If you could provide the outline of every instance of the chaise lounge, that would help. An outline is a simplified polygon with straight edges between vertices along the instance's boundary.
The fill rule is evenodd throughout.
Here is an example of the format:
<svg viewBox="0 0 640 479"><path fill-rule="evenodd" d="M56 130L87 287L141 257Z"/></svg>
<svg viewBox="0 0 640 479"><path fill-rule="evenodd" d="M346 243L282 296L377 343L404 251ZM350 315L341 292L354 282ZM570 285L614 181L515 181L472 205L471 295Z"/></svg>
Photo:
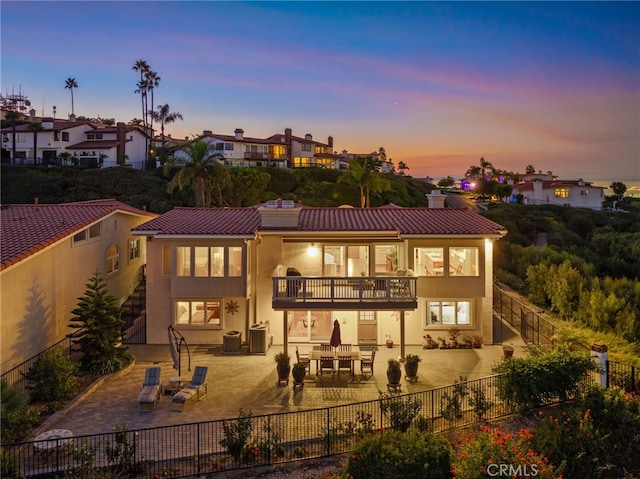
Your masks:
<svg viewBox="0 0 640 479"><path fill-rule="evenodd" d="M185 385L186 386L172 396L172 409L180 411L184 410L186 403L194 399L198 401L208 393L208 386L206 380L208 369L208 367L200 366L196 366L191 381Z"/></svg>
<svg viewBox="0 0 640 479"><path fill-rule="evenodd" d="M162 387L160 376L161 376L161 367L148 367L145 372L145 378L138 396L139 411L149 411L154 410L158 399L160 398Z"/></svg>

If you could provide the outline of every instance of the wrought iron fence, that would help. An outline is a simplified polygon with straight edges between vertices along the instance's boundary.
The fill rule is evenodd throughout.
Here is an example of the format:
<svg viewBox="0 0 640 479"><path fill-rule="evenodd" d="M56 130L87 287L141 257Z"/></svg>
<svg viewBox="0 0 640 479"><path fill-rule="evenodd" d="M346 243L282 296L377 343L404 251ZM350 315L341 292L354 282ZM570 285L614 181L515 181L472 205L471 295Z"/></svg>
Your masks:
<svg viewBox="0 0 640 479"><path fill-rule="evenodd" d="M38 360L47 352L56 347L63 346L66 352L70 357L72 341L70 337L66 337L20 364L2 374L0 378L6 380L7 384L11 386L16 390L21 392L28 397L27 381L25 375Z"/></svg>
<svg viewBox="0 0 640 479"><path fill-rule="evenodd" d="M501 400L498 394L498 375L415 393L399 395L384 394L377 400L325 408L268 415L252 416L247 411L238 418L137 430L117 429L110 433L33 441L3 445L3 477L21 478L77 477L89 470L111 470L123 477L184 477L334 455L350 451L359 439L369 433L385 429L405 430L409 425L438 432L471 424L477 421L499 418L514 413L513 407ZM547 400L549 404L560 401L555 398Z"/></svg>
<svg viewBox="0 0 640 479"><path fill-rule="evenodd" d="M638 376L639 371L637 367L633 365L611 361L607 361L607 365L606 378L607 382L606 387L608 388L613 386L618 387L628 392L638 392L640 389L640 382Z"/></svg>
<svg viewBox="0 0 640 479"><path fill-rule="evenodd" d="M493 289L493 306L494 312L500 319L508 324L514 329L519 332L525 342L535 344L539 344L551 346L556 327L537 312L507 293L498 286L494 284Z"/></svg>

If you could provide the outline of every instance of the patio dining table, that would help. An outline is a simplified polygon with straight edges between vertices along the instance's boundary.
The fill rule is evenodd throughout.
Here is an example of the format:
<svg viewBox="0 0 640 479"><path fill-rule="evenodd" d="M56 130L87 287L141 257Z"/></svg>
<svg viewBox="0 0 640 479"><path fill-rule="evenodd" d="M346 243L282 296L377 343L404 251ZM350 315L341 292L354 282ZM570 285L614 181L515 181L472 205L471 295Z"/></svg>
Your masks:
<svg viewBox="0 0 640 479"><path fill-rule="evenodd" d="M351 362L351 375L353 376L355 369L355 362L360 361L362 357L359 348L355 348L350 351L338 351L334 350L330 351L314 349L309 352L309 359L316 362L316 374L318 374L320 360L325 359L329 359L334 360L334 371L337 371L335 367L335 362L341 359L349 359Z"/></svg>

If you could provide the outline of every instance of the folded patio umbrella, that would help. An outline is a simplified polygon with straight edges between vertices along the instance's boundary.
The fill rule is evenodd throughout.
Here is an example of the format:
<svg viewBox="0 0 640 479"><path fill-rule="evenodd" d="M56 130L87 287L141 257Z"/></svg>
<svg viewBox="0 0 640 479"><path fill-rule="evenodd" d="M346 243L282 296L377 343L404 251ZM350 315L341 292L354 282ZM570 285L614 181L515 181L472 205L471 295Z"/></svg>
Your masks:
<svg viewBox="0 0 640 479"><path fill-rule="evenodd" d="M341 343L340 324L338 320L336 318L333 325L333 329L330 341L330 345L335 348L337 348Z"/></svg>
<svg viewBox="0 0 640 479"><path fill-rule="evenodd" d="M182 375L181 374L181 344L185 343L189 357L189 362L188 369L190 372L190 352L188 346L185 339L183 335L170 325L168 328L168 335L169 341L170 351L173 361L173 368L178 371L178 376Z"/></svg>

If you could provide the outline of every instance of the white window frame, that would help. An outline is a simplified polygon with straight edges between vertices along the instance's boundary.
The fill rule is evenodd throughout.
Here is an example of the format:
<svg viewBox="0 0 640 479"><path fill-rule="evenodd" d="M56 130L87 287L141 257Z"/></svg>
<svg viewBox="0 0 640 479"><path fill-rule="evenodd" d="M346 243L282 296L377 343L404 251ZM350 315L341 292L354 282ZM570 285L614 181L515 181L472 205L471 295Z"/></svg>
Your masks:
<svg viewBox="0 0 640 479"><path fill-rule="evenodd" d="M223 325L223 298L184 298L182 299L176 299L174 303L174 325L182 327L188 326L197 328L218 329L222 329ZM200 320L200 311L207 311L212 314L217 311L217 317L212 317L207 319L208 315L202 316L202 323Z"/></svg>
<svg viewBox="0 0 640 479"><path fill-rule="evenodd" d="M107 249L106 254L106 267L107 275L115 274L119 271L120 257L120 250L119 246L114 243L110 245Z"/></svg>
<svg viewBox="0 0 640 479"><path fill-rule="evenodd" d="M430 299L425 302L425 318L423 324L423 329L439 329L455 327L466 328L472 329L474 322L474 303L472 299L468 298L461 298L457 299ZM468 322L459 322L467 310ZM453 313L453 321L445 319ZM444 308L454 308L449 312ZM434 312L435 316L430 313Z"/></svg>

